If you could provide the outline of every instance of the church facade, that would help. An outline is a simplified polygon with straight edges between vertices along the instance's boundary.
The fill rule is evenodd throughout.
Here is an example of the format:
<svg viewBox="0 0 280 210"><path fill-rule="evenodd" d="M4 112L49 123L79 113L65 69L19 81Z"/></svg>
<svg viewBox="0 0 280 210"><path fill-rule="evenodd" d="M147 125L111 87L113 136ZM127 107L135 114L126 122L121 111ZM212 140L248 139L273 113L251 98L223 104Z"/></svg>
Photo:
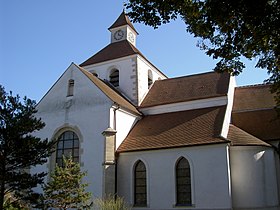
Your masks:
<svg viewBox="0 0 280 210"><path fill-rule="evenodd" d="M45 165L35 167L35 171L52 171L56 164L62 165L62 156L71 156L88 173L84 180L89 184L88 191L92 192L93 198L114 195L122 196L133 209L239 209L279 209L280 170L279 156L280 122L276 117L274 98L267 85L236 87L234 78L226 73L220 74L211 72L175 78L169 78L152 64L136 47L138 33L123 11L109 29L111 33L111 41L107 46L79 65L72 63L50 89L37 105L38 115L46 124L45 128L37 133L38 137L58 140L56 150Z"/></svg>

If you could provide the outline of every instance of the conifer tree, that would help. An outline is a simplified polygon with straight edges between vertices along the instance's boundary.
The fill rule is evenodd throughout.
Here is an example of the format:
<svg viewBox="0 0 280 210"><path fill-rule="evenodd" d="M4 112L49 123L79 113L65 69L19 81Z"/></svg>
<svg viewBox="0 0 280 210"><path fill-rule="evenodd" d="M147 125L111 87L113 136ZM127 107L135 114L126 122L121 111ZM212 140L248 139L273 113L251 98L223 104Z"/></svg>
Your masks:
<svg viewBox="0 0 280 210"><path fill-rule="evenodd" d="M19 95L13 96L11 92L6 94L4 87L0 86L0 210L4 209L4 202L7 195L12 196L12 202L28 203L32 203L37 200L39 194L34 192L32 188L36 187L38 184L42 184L45 174L44 172L38 173L30 173L30 168L39 164L43 164L47 162L47 159L51 154L54 143L46 139L42 140L31 134L43 128L45 124L34 116L36 112L36 102L25 97L21 101Z"/></svg>
<svg viewBox="0 0 280 210"><path fill-rule="evenodd" d="M90 203L91 193L86 192L85 188L89 185L86 183L82 183L82 179L86 176L86 172L82 172L79 164L74 162L71 158L63 158L63 168L57 165L54 171L51 175L51 179L49 183L46 184L44 188L45 200L45 205L48 207L63 209L73 208L78 209L90 209L92 203Z"/></svg>

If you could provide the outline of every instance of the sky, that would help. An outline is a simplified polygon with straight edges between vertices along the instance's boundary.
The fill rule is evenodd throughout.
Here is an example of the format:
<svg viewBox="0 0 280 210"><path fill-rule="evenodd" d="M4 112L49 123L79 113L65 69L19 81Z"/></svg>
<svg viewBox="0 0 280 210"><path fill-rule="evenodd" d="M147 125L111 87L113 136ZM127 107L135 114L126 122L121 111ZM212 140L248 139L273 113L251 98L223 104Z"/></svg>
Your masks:
<svg viewBox="0 0 280 210"><path fill-rule="evenodd" d="M110 33L108 29L120 15L123 9L123 0L104 0L100 1L94 0L0 0L0 84L8 91L39 101L68 67L72 62L79 64L83 62L109 44L110 40ZM140 23L133 23L139 34L137 38L137 47L148 60L170 78L212 71L217 61L209 57L196 46L197 40L187 33L183 22L179 19L155 29ZM255 61L246 61L246 68L242 74L236 78L238 86L257 84L261 83L268 77L266 70L258 69L254 69Z"/></svg>

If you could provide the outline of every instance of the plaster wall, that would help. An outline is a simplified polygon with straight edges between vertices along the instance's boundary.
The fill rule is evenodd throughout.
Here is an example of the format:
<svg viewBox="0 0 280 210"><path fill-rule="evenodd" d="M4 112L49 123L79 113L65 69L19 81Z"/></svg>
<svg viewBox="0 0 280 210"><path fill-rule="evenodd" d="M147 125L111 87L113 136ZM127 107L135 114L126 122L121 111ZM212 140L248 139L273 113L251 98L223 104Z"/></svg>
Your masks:
<svg viewBox="0 0 280 210"><path fill-rule="evenodd" d="M131 129L139 119L139 116L134 115L124 110L120 109L115 109L113 106L110 111L110 127L116 130L117 131L116 136L116 149L118 148L128 134Z"/></svg>
<svg viewBox="0 0 280 210"><path fill-rule="evenodd" d="M252 146L244 146L242 147L236 146L230 148L230 163L232 179L232 189L233 205L234 209L257 208L266 208L276 206L278 205L278 200L277 179L275 165L270 163L275 163L275 158L273 149L268 147Z"/></svg>
<svg viewBox="0 0 280 210"><path fill-rule="evenodd" d="M140 56L137 56L137 75L138 81L137 79L138 87L138 104L139 106L148 92L149 88L148 87L148 73L150 69L152 76L152 82L153 82L160 79L166 79L166 76L164 75L160 72L153 66Z"/></svg>
<svg viewBox="0 0 280 210"><path fill-rule="evenodd" d="M136 79L137 79L136 72L136 58L135 54L134 56L129 56L111 61L108 61L88 66L84 67L87 70L92 73L96 73L100 79L109 81L110 79L109 77L112 70L114 69L118 69L119 71L119 86L117 89L120 91L133 102L137 102Z"/></svg>
<svg viewBox="0 0 280 210"><path fill-rule="evenodd" d="M73 65L72 64L44 97L37 106L38 111L36 116L42 118L42 121L46 123L46 127L35 134L42 138L56 138L66 130L72 130L77 134L80 140L80 148L79 152L81 168L88 172L85 181L89 183L88 190L92 192L94 196L98 197L102 195L103 183L103 169L102 164L104 161L104 137L101 133L109 127L109 123L110 115L109 111L112 103L84 74ZM43 170L44 171L49 171L53 170L55 163L55 152L47 164L33 169L33 171ZM67 96L68 80L73 78L74 82L74 92L73 96Z"/></svg>
<svg viewBox="0 0 280 210"><path fill-rule="evenodd" d="M233 104L234 96L234 91L236 86L236 82L235 77L231 76L230 79L228 88L227 99L227 106L225 116L223 123L222 131L221 132L221 136L225 138L227 137L229 129L229 125L231 121L231 116Z"/></svg>
<svg viewBox="0 0 280 210"><path fill-rule="evenodd" d="M228 154L227 145L225 144L213 145L194 147L189 147L173 149L144 151L138 152L120 153L118 161L118 195L124 197L129 204L133 206L134 200L133 171L134 165L138 160L142 160L145 163L147 171L147 200L148 204L147 208L140 208L143 209L175 209L176 208L175 167L177 160L181 157L187 158L190 164L191 170L192 196L192 201L193 205L183 208L192 209L231 209L230 181L228 171L227 152Z"/></svg>
<svg viewBox="0 0 280 210"><path fill-rule="evenodd" d="M166 113L182 111L190 110L194 109L198 109L217 106L227 105L227 96L221 96L223 97L218 97L206 99L203 99L191 101L176 103L169 104L156 106L145 108L140 109L140 111L146 115L152 115Z"/></svg>

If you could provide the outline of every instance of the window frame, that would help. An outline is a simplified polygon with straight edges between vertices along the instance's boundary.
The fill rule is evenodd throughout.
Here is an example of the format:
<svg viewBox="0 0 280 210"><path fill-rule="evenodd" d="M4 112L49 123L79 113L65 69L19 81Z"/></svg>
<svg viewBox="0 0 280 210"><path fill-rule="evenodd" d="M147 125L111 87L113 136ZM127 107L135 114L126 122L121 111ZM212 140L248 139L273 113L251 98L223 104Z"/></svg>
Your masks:
<svg viewBox="0 0 280 210"><path fill-rule="evenodd" d="M192 181L191 168L190 163L187 158L184 157L180 157L177 161L175 167L175 184L176 202L176 206L193 206L192 191ZM185 190L186 192L179 192L179 189L181 189L183 185L187 185ZM182 174L183 169L184 171L185 169L187 174L184 176L183 174L183 176L178 173L180 168ZM183 182L187 182L186 183L180 184L179 182L179 178L183 178ZM183 202L182 196L184 197L186 196L185 200L189 200L187 202ZM187 167L182 167L183 164L187 164ZM183 161L187 161L185 163L181 162Z"/></svg>
<svg viewBox="0 0 280 210"><path fill-rule="evenodd" d="M144 162L140 160L139 160L135 163L134 168L134 172L133 170L134 176L134 199L133 206L136 207L147 207L148 200L147 191L147 170L146 166ZM137 178L137 172L144 173L145 175L145 177L143 178ZM139 195L144 195L145 197L145 199L141 202L138 203L138 196L141 196ZM137 171L139 164L143 164L141 165L144 166L144 170L140 171L142 170ZM138 192L137 191L141 188L143 188L144 186L145 191L144 193ZM142 183L144 179L144 185L142 184L139 185L139 181L142 181ZM138 190L137 188L138 186Z"/></svg>
<svg viewBox="0 0 280 210"><path fill-rule="evenodd" d="M120 71L116 68L115 68L111 70L109 77L109 81L113 86L117 88L118 86L119 88L120 75Z"/></svg>
<svg viewBox="0 0 280 210"><path fill-rule="evenodd" d="M80 153L80 140L78 136L74 131L70 130L66 130L60 134L57 141L56 147L56 151L55 162L57 166L63 167L63 156L67 157L71 156L73 161L79 163ZM70 155L63 155L67 153L64 151L68 151ZM70 134L71 138L66 136Z"/></svg>
<svg viewBox="0 0 280 210"><path fill-rule="evenodd" d="M75 95L74 94L74 89L75 81L73 79L69 79L71 80L68 80L68 86L67 93L67 97Z"/></svg>

